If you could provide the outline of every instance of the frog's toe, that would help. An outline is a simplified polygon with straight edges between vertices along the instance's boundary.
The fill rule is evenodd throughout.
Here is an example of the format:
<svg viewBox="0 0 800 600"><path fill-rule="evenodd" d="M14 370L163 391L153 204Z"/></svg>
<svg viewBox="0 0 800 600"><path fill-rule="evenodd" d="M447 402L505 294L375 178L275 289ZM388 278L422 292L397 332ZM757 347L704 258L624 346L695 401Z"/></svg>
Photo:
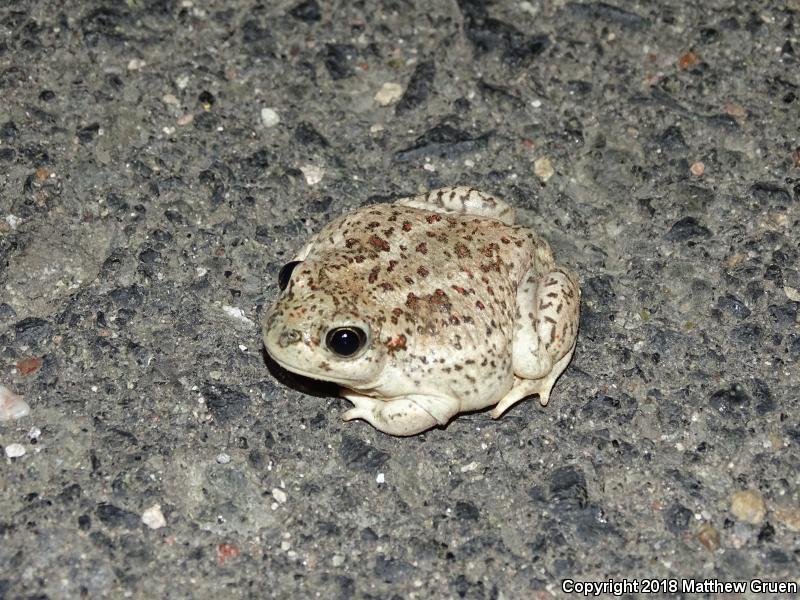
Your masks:
<svg viewBox="0 0 800 600"><path fill-rule="evenodd" d="M355 406L343 414L343 420L348 421L357 419L370 420L374 414L376 406L380 402L370 397L348 390L343 390L342 395Z"/></svg>
<svg viewBox="0 0 800 600"><path fill-rule="evenodd" d="M342 416L342 421L348 421L360 419L367 420L371 417L372 411L362 408L352 408L344 413Z"/></svg>
<svg viewBox="0 0 800 600"><path fill-rule="evenodd" d="M521 400L538 392L540 393L540 382L536 380L517 379L513 387L498 403L490 413L490 416L494 419L498 419L512 406Z"/></svg>

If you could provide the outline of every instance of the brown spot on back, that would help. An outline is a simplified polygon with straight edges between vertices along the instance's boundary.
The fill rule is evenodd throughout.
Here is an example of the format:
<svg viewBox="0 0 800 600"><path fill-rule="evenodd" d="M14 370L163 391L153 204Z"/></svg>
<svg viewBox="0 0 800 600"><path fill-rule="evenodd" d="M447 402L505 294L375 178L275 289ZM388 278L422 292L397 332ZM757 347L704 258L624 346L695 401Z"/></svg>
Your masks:
<svg viewBox="0 0 800 600"><path fill-rule="evenodd" d="M375 280L376 281L381 268L377 266L372 268L370 272L368 278L368 282L371 283L375 283Z"/></svg>
<svg viewBox="0 0 800 600"><path fill-rule="evenodd" d="M420 266L417 270L418 275L423 278L428 277L429 273L428 269L423 266Z"/></svg>
<svg viewBox="0 0 800 600"><path fill-rule="evenodd" d="M423 243L418 244L415 250L420 253L424 255L428 253L427 245L425 242L421 242Z"/></svg>
<svg viewBox="0 0 800 600"><path fill-rule="evenodd" d="M376 235L372 235L369 239L369 243L374 247L382 251L388 252L390 249L390 244L386 241Z"/></svg>

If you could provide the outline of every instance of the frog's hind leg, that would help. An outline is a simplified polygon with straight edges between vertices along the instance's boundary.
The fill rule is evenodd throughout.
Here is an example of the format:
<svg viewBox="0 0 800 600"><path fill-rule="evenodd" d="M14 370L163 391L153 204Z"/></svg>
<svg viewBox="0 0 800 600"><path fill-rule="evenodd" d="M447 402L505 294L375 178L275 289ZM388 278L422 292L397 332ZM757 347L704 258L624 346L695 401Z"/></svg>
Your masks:
<svg viewBox="0 0 800 600"><path fill-rule="evenodd" d="M415 401L408 397L385 401L376 399L348 390L343 390L342 395L354 404L353 408L344 413L343 420L348 421L356 419L365 420L377 429L391 435L400 436L409 436L414 435L440 424L431 414L419 406Z"/></svg>
<svg viewBox="0 0 800 600"><path fill-rule="evenodd" d="M505 202L496 197L473 188L459 186L457 187L445 187L412 197L403 198L394 202L398 205L441 213L449 213L468 214L487 217L512 225L515 221L515 213L513 208Z"/></svg>
<svg viewBox="0 0 800 600"><path fill-rule="evenodd" d="M557 268L538 277L529 277L520 287L517 294L518 314L512 349L512 356L515 376L531 383L527 384L528 394L539 393L541 405L547 405L552 386L569 363L575 348L579 318L580 292L575 275L565 269ZM525 395L514 398L510 395L502 400L495 411L498 415Z"/></svg>
<svg viewBox="0 0 800 600"><path fill-rule="evenodd" d="M546 376L535 380L517 378L511 390L500 401L490 413L491 417L496 419L502 416L506 410L524 398L537 394L541 405L546 406L549 401L550 394L558 378L568 365L574 352L574 343L569 352L556 362Z"/></svg>

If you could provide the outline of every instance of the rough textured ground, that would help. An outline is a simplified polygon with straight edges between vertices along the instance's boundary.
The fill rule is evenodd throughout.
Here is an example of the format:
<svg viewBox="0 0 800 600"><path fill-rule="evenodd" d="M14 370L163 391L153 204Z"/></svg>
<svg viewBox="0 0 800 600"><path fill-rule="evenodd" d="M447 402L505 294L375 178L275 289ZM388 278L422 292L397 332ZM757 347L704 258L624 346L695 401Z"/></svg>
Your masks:
<svg viewBox="0 0 800 600"><path fill-rule="evenodd" d="M31 416L0 424L0 447L20 442L27 454L0 462L0 598L133 597L517 598L561 596L560 579L797 577L800 555L799 303L800 143L800 4L797 0L736 2L522 2L511 1L205 2L159 0L36 2L0 3L0 381L28 399ZM582 328L575 360L557 385L548 408L524 401L498 422L479 412L412 439L393 439L360 422L340 423L347 401L267 368L259 336L259 315L277 291L276 272L309 232L352 207L449 184L467 184L499 194L552 243L559 261L579 271L584 295ZM406 91L397 103L382 107L373 97L389 81ZM158 503L168 525L149 530L139 517ZM260 109L274 108L281 122L265 127Z"/></svg>

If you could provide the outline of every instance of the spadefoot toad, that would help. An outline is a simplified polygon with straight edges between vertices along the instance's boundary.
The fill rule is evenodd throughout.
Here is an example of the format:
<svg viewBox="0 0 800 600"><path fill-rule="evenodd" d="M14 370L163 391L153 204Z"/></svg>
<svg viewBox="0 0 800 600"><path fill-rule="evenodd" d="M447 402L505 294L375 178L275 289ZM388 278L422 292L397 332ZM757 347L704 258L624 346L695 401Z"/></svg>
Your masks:
<svg viewBox="0 0 800 600"><path fill-rule="evenodd" d="M311 239L279 273L280 294L263 319L263 338L267 352L280 366L294 373L342 385L342 395L355 405L343 415L344 420L363 419L385 433L402 436L412 435L447 422L458 413L496 405L491 414L495 419L521 399L537 393L543 406L547 404L552 387L573 356L578 328L580 293L575 274L555 265L550 245L530 229L515 224L513 207L490 195L466 187L449 187L390 203L367 206L333 220Z"/></svg>

